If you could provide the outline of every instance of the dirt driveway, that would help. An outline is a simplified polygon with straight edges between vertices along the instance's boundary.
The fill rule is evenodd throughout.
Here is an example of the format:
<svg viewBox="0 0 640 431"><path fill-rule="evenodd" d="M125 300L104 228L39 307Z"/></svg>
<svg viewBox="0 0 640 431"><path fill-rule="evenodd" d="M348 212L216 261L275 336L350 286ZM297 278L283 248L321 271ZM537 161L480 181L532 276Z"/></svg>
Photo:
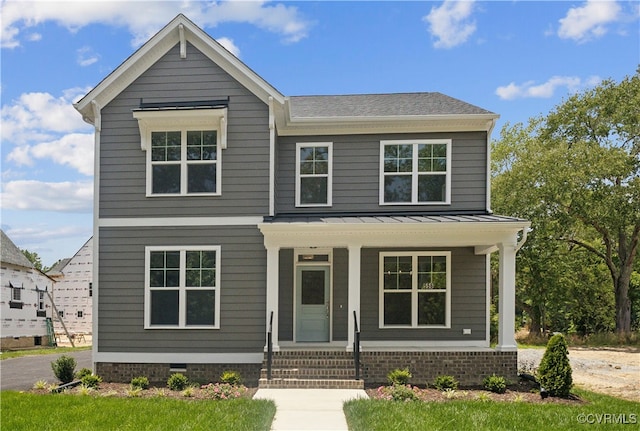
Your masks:
<svg viewBox="0 0 640 431"><path fill-rule="evenodd" d="M574 385L590 390L640 402L640 348L569 348L569 357L573 373ZM519 349L518 353L519 367L533 366L537 367L545 349Z"/></svg>

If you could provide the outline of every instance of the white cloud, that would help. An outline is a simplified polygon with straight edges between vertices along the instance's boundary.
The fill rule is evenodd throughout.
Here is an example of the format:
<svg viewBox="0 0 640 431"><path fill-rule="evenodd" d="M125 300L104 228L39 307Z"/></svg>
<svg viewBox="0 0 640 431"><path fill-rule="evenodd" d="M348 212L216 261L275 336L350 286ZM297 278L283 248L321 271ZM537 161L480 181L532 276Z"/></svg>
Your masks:
<svg viewBox="0 0 640 431"><path fill-rule="evenodd" d="M128 2L112 1L78 1L56 2L39 1L30 3L28 8L22 2L3 2L0 11L2 16L1 39L3 48L14 48L20 45L20 32L47 21L53 21L73 32L89 24L98 23L127 28L133 36L132 45L139 46L179 13L183 13L200 26L215 26L224 22L240 22L253 24L262 29L282 35L286 42L295 42L305 37L311 24L302 17L295 6L276 4L264 1L223 1L205 2L185 0L180 2L174 1L132 1Z"/></svg>
<svg viewBox="0 0 640 431"><path fill-rule="evenodd" d="M227 50L235 56L239 58L240 58L240 49L237 47L232 39L225 37L220 37L222 38L218 38L215 40L219 43Z"/></svg>
<svg viewBox="0 0 640 431"><path fill-rule="evenodd" d="M57 164L72 167L82 174L90 176L93 175L93 165L94 142L92 134L87 134L71 133L64 136L60 139L35 145L23 145L17 147L9 153L7 160L17 162L15 164L33 166L33 158L40 159L49 159Z"/></svg>
<svg viewBox="0 0 640 431"><path fill-rule="evenodd" d="M443 4L439 7L433 7L428 15L422 18L429 24L429 29L432 35L437 39L433 45L437 48L451 48L466 42L476 29L475 21L470 19L474 6L474 1L457 1L445 0Z"/></svg>
<svg viewBox="0 0 640 431"><path fill-rule="evenodd" d="M10 104L3 106L1 110L2 136L3 143L10 142L20 145L28 142L50 140L56 138L59 134L90 130L91 126L85 123L72 105L73 100L82 91L78 89L66 90L62 97L55 97L48 93L40 92L24 93Z"/></svg>
<svg viewBox="0 0 640 431"><path fill-rule="evenodd" d="M77 62L80 66L85 67L95 63L99 60L100 56L94 53L90 47L86 47L81 48L76 51L77 55Z"/></svg>
<svg viewBox="0 0 640 431"><path fill-rule="evenodd" d="M495 92L502 100L511 100L519 98L549 98L553 97L557 89L562 88L566 88L568 92L573 92L585 87L590 87L598 84L602 80L596 76L589 77L584 80L578 77L572 76L553 76L544 83L535 85L535 81L528 81L518 85L513 82L505 86L498 87Z"/></svg>
<svg viewBox="0 0 640 431"><path fill-rule="evenodd" d="M64 212L75 212L88 213L92 211L93 189L93 181L55 183L30 180L9 181L3 184L3 190L0 194L0 201L4 210L30 210Z"/></svg>
<svg viewBox="0 0 640 431"><path fill-rule="evenodd" d="M87 234L87 228L75 225L69 226L60 226L52 227L46 224L43 224L34 226L18 228L9 228L4 231L14 242L29 243L37 243L52 239L58 239Z"/></svg>
<svg viewBox="0 0 640 431"><path fill-rule="evenodd" d="M581 43L591 39L600 37L607 32L607 24L614 22L618 20L621 9L618 3L614 1L588 0L582 6L569 9L566 16L559 20L560 26L558 30L558 37L565 39L572 39Z"/></svg>

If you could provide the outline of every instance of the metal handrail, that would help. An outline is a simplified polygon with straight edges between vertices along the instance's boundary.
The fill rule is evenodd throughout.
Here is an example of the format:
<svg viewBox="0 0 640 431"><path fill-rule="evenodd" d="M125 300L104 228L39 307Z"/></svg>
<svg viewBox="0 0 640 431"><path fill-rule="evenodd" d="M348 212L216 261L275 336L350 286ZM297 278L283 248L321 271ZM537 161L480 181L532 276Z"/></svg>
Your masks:
<svg viewBox="0 0 640 431"><path fill-rule="evenodd" d="M354 324L354 343L353 348L354 356L355 376L355 380L360 380L360 333L358 325L357 315L355 310L353 310Z"/></svg>
<svg viewBox="0 0 640 431"><path fill-rule="evenodd" d="M272 333L273 315L273 311L271 311L270 315L269 328L267 336L267 379L270 380L272 379L272 368L273 350Z"/></svg>

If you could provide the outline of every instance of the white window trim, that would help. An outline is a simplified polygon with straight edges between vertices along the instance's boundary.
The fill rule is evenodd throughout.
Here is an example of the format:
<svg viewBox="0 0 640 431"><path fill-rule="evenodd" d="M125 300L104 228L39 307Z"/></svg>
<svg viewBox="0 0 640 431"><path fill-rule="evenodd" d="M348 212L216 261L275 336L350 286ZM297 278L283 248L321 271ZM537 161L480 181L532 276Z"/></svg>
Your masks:
<svg viewBox="0 0 640 431"><path fill-rule="evenodd" d="M333 159L332 152L333 142L313 142L311 143L296 143L296 151L295 190L295 207L332 207L332 171ZM300 149L310 147L328 147L328 163L327 184L327 204L301 204L301 189L300 156ZM315 177L319 177L323 175L309 175Z"/></svg>
<svg viewBox="0 0 640 431"><path fill-rule="evenodd" d="M386 140L380 141L380 156L379 179L379 205L383 206L396 205L451 205L451 163L452 143L452 139L424 139L422 140ZM446 188L444 201L440 201L418 202L418 174L417 170L418 164L418 152L413 150L412 191L412 197L411 202L385 202L384 197L385 188L384 187L385 174L384 169L384 149L386 145L408 145L410 144L416 146L420 144L446 144L447 151L446 154L446 163L447 163L445 180Z"/></svg>
<svg viewBox="0 0 640 431"><path fill-rule="evenodd" d="M145 249L145 316L144 329L220 329L220 278L221 246L146 246ZM214 325L210 326L202 325L186 325L186 290L188 290L185 283L186 275L186 251L216 251L216 257L215 295L214 320ZM151 325L151 292L149 275L150 271L150 255L152 251L180 251L180 282L178 287L172 290L178 289L179 293L179 314L178 325Z"/></svg>
<svg viewBox="0 0 640 431"><path fill-rule="evenodd" d="M379 329L427 329L431 328L438 329L450 329L451 325L451 251L413 251L409 252L403 251L380 252L379 257ZM418 325L418 311L417 313L418 297L417 280L418 274L413 269L417 267L417 258L420 256L446 256L446 288L445 311L445 323L442 325ZM384 320L384 258L388 256L410 256L413 258L412 262L412 287L411 291L412 297L412 314L411 325L385 325Z"/></svg>
<svg viewBox="0 0 640 431"><path fill-rule="evenodd" d="M222 192L222 152L227 146L227 108L211 109L169 110L149 111L134 111L133 115L138 121L141 139L141 149L146 152L146 197L211 196L220 196ZM216 173L216 193L187 193L186 165L190 162L186 160L186 131L217 130ZM166 194L152 193L151 132L167 132L170 131L181 131L181 193L172 193Z"/></svg>

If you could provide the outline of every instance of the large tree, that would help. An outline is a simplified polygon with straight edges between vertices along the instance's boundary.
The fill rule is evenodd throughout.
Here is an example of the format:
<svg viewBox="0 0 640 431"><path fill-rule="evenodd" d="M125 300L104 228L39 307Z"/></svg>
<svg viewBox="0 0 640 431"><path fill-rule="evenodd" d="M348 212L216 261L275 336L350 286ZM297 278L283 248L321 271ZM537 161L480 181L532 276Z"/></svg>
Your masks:
<svg viewBox="0 0 640 431"><path fill-rule="evenodd" d="M570 247L579 247L604 264L609 272L615 297L615 327L617 332L628 334L631 330L631 304L629 294L629 286L637 252L640 233L640 70L618 83L607 79L591 90L573 95L544 117L531 119L527 125L505 126L493 148L494 168L494 210L531 218L532 227L540 231L531 247L544 247L544 241L548 241L551 248L555 241L562 241ZM570 274L577 279L581 274Z"/></svg>

